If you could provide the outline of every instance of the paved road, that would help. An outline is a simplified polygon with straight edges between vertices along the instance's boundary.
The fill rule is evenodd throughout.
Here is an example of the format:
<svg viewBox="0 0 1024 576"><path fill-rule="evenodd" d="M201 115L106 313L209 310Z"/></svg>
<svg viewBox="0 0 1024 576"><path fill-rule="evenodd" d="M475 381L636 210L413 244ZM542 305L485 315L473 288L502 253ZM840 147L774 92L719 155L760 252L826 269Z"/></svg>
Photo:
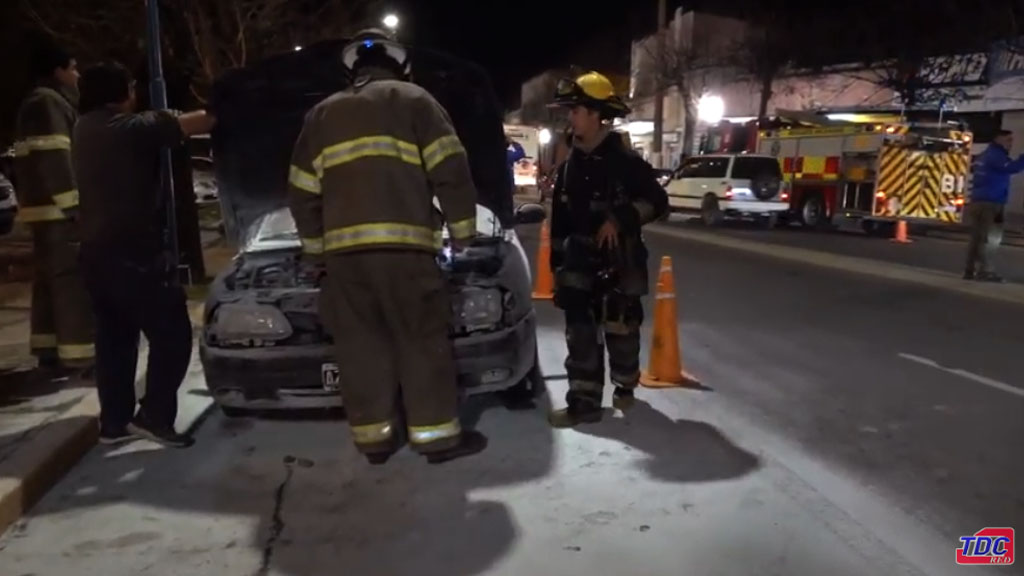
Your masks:
<svg viewBox="0 0 1024 576"><path fill-rule="evenodd" d="M493 438L486 454L444 467L429 467L406 452L384 469L371 469L354 455L342 422L229 421L214 413L200 431L200 443L189 451L160 451L142 442L112 453L98 448L23 521L0 541L3 574L207 575L432 574L523 574L766 575L960 574L953 560L958 537L986 526L1019 526L1024 518L1024 466L1014 450L1024 429L1019 327L1024 325L1024 309L793 264L651 235L652 271L663 253L674 257L684 363L710 390L641 391L636 411L575 431L553 431L546 425L543 404L536 412L510 413L498 407L478 406L480 428ZM560 316L547 305L541 305L541 355L553 402L559 405L565 388ZM990 573L1020 573L1010 566Z"/></svg>
<svg viewBox="0 0 1024 576"><path fill-rule="evenodd" d="M730 237L821 251L949 272L959 275L963 272L966 254L966 243L958 240L919 237L915 237L912 244L896 244L884 238L870 237L860 232L822 232L808 231L796 226L771 230L766 230L753 223L730 221L718 228L710 229L700 224L697 220L674 214L666 225L674 227L712 232ZM996 269L1009 280L1024 284L1024 247L1005 245L996 254Z"/></svg>

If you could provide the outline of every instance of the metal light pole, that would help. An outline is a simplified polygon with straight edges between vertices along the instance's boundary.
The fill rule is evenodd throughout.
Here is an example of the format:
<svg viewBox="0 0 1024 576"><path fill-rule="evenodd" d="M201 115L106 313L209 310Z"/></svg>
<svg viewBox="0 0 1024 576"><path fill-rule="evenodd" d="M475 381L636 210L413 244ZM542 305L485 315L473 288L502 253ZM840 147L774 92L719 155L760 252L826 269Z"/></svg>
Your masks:
<svg viewBox="0 0 1024 576"><path fill-rule="evenodd" d="M667 58L665 53L666 49L666 0L658 0L658 9L656 45L656 59L654 117L654 128L652 148L654 153L653 158L656 168L662 168L664 164L662 159L663 151L664 93L664 75L666 71Z"/></svg>
<svg viewBox="0 0 1024 576"><path fill-rule="evenodd" d="M163 74L161 51L159 5L159 0L145 0L147 12L147 41L150 82L150 100L152 109L157 110L168 108L166 87ZM167 215L165 242L169 244L171 260L170 264L173 271L175 281L179 281L179 261L180 261L172 169L172 157L170 148L164 148L161 152L161 192L165 200Z"/></svg>

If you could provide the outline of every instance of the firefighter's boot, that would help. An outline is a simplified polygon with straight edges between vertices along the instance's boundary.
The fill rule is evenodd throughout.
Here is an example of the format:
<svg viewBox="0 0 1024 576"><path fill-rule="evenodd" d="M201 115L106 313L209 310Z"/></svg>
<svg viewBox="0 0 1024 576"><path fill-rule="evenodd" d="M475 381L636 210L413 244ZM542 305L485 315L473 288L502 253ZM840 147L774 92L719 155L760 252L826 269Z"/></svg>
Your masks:
<svg viewBox="0 0 1024 576"><path fill-rule="evenodd" d="M630 388L615 386L613 394L613 407L623 412L626 412L634 406L636 401L635 397L634 390Z"/></svg>
<svg viewBox="0 0 1024 576"><path fill-rule="evenodd" d="M481 433L476 431L467 430L462 433L459 444L451 448L439 451L426 453L426 457L429 464L440 464L461 458L471 456L479 453L485 450L488 444L488 438Z"/></svg>
<svg viewBox="0 0 1024 576"><path fill-rule="evenodd" d="M598 402L596 403L574 399L569 401L567 407L553 412L549 416L549 423L556 428L571 428L581 424L591 424L601 422L603 415L603 410Z"/></svg>

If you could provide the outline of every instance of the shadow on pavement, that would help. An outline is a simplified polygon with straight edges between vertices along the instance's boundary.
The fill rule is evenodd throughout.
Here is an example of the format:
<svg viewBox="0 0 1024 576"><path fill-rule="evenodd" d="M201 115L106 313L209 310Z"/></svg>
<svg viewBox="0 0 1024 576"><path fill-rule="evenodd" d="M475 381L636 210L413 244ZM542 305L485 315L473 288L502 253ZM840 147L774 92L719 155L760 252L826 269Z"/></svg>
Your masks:
<svg viewBox="0 0 1024 576"><path fill-rule="evenodd" d="M15 369L11 370L0 371L0 408L12 407L67 390L79 388L94 388L94 383L66 377L56 377L51 373L37 369Z"/></svg>
<svg viewBox="0 0 1024 576"><path fill-rule="evenodd" d="M501 502L470 496L476 490L529 482L548 475L554 462L553 433L546 421L547 399L542 395L533 411L490 410L493 400L471 407L490 441L487 452L435 467L406 448L382 467L371 467L354 449L344 421L285 422L262 419L226 419L216 413L198 433L196 446L187 450L164 450L142 440L116 448L97 447L18 527L18 539L62 540L57 550L69 564L89 571L90 558L113 554L125 559L125 570L167 557L158 550L189 549L176 568L182 573L210 574L212 558L218 574L316 576L327 573L376 574L428 573L467 576L485 573L514 548L520 530L510 509ZM158 529L146 531L147 521L126 519L124 509L114 503L139 505L167 511L144 513L148 517L159 517ZM28 555L32 562L50 562L43 556ZM259 518L259 528L253 533L250 518ZM39 567L26 565L15 567L25 573ZM262 562L252 569L254 550ZM47 570L61 571L49 563Z"/></svg>
<svg viewBox="0 0 1024 576"><path fill-rule="evenodd" d="M651 477L668 482L686 483L733 479L750 473L761 465L758 457L735 445L710 424L688 420L673 420L639 398L624 417L611 417L610 410L606 410L605 418L599 424L579 426L575 429L582 434L618 441L647 455L642 465Z"/></svg>

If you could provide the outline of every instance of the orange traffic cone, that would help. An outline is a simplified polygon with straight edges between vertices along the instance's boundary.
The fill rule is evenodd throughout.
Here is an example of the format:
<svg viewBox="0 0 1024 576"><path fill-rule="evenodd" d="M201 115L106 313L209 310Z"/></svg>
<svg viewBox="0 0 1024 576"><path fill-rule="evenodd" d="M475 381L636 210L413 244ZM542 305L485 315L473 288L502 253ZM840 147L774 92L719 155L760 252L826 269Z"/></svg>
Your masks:
<svg viewBox="0 0 1024 576"><path fill-rule="evenodd" d="M901 219L897 221L894 236L890 241L897 243L912 243L912 240L908 238L908 233L907 222Z"/></svg>
<svg viewBox="0 0 1024 576"><path fill-rule="evenodd" d="M536 261L536 277L534 289L532 296L533 300L553 300L554 279L551 270L550 261L551 245L549 224L546 218L542 225L539 246Z"/></svg>
<svg viewBox="0 0 1024 576"><path fill-rule="evenodd" d="M683 371L681 363L677 324L677 309L671 258L665 255L662 259L656 293L654 316L653 336L648 370L642 373L640 383L647 388L695 387L701 386L697 380Z"/></svg>

